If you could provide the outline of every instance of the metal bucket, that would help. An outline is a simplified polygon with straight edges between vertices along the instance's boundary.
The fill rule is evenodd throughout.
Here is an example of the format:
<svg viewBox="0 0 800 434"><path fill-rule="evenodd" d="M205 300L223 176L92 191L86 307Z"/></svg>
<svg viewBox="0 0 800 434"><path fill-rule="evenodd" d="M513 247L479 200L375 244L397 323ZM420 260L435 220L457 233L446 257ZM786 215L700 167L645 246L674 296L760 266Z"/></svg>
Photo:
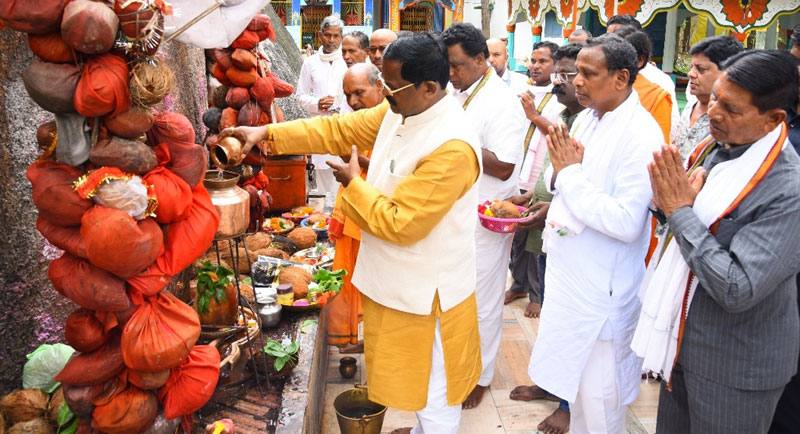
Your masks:
<svg viewBox="0 0 800 434"><path fill-rule="evenodd" d="M356 384L354 388L341 393L336 397L333 403L341 433L342 434L380 434L385 414L387 407L368 400L367 387Z"/></svg>

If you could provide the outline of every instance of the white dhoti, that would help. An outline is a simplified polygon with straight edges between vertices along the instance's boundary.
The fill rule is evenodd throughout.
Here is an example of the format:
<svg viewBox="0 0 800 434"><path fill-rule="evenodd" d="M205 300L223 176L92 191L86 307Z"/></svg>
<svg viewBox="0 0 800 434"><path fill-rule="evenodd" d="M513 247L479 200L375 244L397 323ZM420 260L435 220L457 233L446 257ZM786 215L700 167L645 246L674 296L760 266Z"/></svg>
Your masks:
<svg viewBox="0 0 800 434"><path fill-rule="evenodd" d="M447 383L441 333L439 320L437 320L434 338L430 379L429 381L426 407L416 413L419 424L412 429L411 434L458 434L462 405L447 405Z"/></svg>
<svg viewBox="0 0 800 434"><path fill-rule="evenodd" d="M489 387L493 378L497 356L502 335L503 322L502 317L504 301L504 293L507 280L511 246L513 239L512 234L502 234L491 232L481 226L476 229L477 273L477 285L476 292L479 328L481 343L482 370L478 385Z"/></svg>
<svg viewBox="0 0 800 434"><path fill-rule="evenodd" d="M579 387L575 402L570 402L570 431L574 434L621 434L625 432L626 406L621 405L617 388L614 343L610 340L597 340L592 349L580 379Z"/></svg>

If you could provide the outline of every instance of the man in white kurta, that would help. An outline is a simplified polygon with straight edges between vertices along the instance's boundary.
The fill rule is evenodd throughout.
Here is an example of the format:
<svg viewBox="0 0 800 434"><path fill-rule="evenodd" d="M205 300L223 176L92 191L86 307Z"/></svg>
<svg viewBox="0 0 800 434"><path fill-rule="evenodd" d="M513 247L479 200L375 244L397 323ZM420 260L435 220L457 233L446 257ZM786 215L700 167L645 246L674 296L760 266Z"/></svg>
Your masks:
<svg viewBox="0 0 800 434"><path fill-rule="evenodd" d="M489 56L488 61L502 81L511 88L512 92L517 95L527 90L527 82L528 78L526 75L513 71L508 68L508 61L509 57L507 49L507 43L497 38L491 38L486 41L489 52Z"/></svg>
<svg viewBox="0 0 800 434"><path fill-rule="evenodd" d="M454 89L452 96L465 110L470 123L475 129L479 137L484 167L479 182L479 203L506 198L516 194L516 182L523 153L522 146L523 125L525 121L521 107L516 96L487 63L488 49L482 32L470 24L460 23L449 27L442 35L443 41L447 45L450 64L450 79ZM478 405L486 388L490 385L493 377L502 330L503 297L511 249L512 235L492 232L479 225L475 232L476 249L478 253L476 290L483 370L475 390L464 404L464 408L472 408Z"/></svg>
<svg viewBox="0 0 800 434"><path fill-rule="evenodd" d="M316 53L305 59L301 69L295 93L298 103L312 116L325 116L333 114L341 108L344 98L342 87L343 74L347 71L347 66L342 57L341 47L343 22L337 16L329 16L323 20L319 33L323 44ZM311 162L315 165L316 190L321 194L338 191L338 184L333 176L332 170L324 163L334 157L326 155L312 155Z"/></svg>
<svg viewBox="0 0 800 434"><path fill-rule="evenodd" d="M639 361L629 347L640 307L637 293L643 274L650 229L648 211L651 195L647 164L663 139L657 123L640 104L632 88L637 66L637 55L632 46L614 34L593 39L579 54L576 63L579 73L574 80L578 101L591 109L583 111L574 122L568 138L556 128L547 136L552 165L545 172L545 182L555 195L549 210L544 233L544 247L548 255L546 272L547 302L543 305L537 340L532 353L529 374L536 385L570 402L572 433L624 433L626 406L637 398L640 373Z"/></svg>

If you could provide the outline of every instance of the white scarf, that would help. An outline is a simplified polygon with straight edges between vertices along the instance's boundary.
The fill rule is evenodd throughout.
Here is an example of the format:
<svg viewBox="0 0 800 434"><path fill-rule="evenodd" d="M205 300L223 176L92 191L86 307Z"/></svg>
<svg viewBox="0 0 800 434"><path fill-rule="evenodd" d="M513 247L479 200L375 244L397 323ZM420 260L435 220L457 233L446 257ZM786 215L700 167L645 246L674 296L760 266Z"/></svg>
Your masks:
<svg viewBox="0 0 800 434"><path fill-rule="evenodd" d="M595 110L585 110L579 114L572 126L570 136L594 149L585 149L584 160L590 164L581 163L581 168L586 174L588 179L596 186L605 190L610 179L607 174L617 158L617 153L607 147L599 148L607 144L613 144L621 142L626 134L628 124L635 118L634 114L636 109L640 104L636 92L632 91L628 98L612 112L607 113L603 116L613 116L613 124L606 124L599 128L600 121ZM546 219L543 235L543 251L547 252L551 237L567 236L571 237L579 235L587 226L570 212L562 193L555 191ZM546 171L545 179L551 179L553 168L551 164ZM591 154L589 159L585 158Z"/></svg>
<svg viewBox="0 0 800 434"><path fill-rule="evenodd" d="M317 50L321 60L328 62L333 62L337 60L342 58L341 45L334 51L330 53L325 53L322 46Z"/></svg>
<svg viewBox="0 0 800 434"><path fill-rule="evenodd" d="M669 243L661 258L652 258L638 295L643 302L638 324L631 345L634 352L643 359L643 370L660 373L665 380L669 381L677 353L683 301L690 270L680 251L678 243L674 241ZM714 224L745 188L762 165L781 134L782 126L778 127L750 146L739 158L720 163L713 167L708 175L704 185L694 201L693 211L707 228ZM698 285L698 277L692 277L685 311L687 315L694 294ZM660 236L656 252L661 251L667 237L667 233ZM779 146L786 147L785 142Z"/></svg>

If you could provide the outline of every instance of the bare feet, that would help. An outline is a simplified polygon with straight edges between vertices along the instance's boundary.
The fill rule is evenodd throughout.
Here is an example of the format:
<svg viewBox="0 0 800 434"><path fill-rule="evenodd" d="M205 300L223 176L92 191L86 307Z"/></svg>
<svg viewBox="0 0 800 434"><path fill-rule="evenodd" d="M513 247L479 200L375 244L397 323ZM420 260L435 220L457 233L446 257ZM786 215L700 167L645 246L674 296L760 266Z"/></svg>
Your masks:
<svg viewBox="0 0 800 434"><path fill-rule="evenodd" d="M531 301L527 306L523 316L530 318L539 318L541 311L541 304Z"/></svg>
<svg viewBox="0 0 800 434"><path fill-rule="evenodd" d="M547 395L543 389L536 385L530 386L521 385L514 388L510 393L510 399L523 401L542 400L542 399L557 402L560 400L556 397L551 395Z"/></svg>
<svg viewBox="0 0 800 434"><path fill-rule="evenodd" d="M515 292L513 291L507 290L505 293L504 300L504 304L508 304L517 299L525 297L528 294Z"/></svg>
<svg viewBox="0 0 800 434"><path fill-rule="evenodd" d="M340 347L339 348L339 354L345 354L364 353L364 344L362 339L356 344L352 344Z"/></svg>
<svg viewBox="0 0 800 434"><path fill-rule="evenodd" d="M570 413L558 407L553 413L542 421L537 427L538 430L545 434L563 434L569 432L570 422Z"/></svg>
<svg viewBox="0 0 800 434"><path fill-rule="evenodd" d="M470 393L462 405L462 409L469 409L477 407L480 403L486 390L489 388L487 386L476 385L474 389Z"/></svg>
<svg viewBox="0 0 800 434"><path fill-rule="evenodd" d="M392 431L391 432L390 434L410 434L412 429L411 427L406 427L408 428L399 428Z"/></svg>

